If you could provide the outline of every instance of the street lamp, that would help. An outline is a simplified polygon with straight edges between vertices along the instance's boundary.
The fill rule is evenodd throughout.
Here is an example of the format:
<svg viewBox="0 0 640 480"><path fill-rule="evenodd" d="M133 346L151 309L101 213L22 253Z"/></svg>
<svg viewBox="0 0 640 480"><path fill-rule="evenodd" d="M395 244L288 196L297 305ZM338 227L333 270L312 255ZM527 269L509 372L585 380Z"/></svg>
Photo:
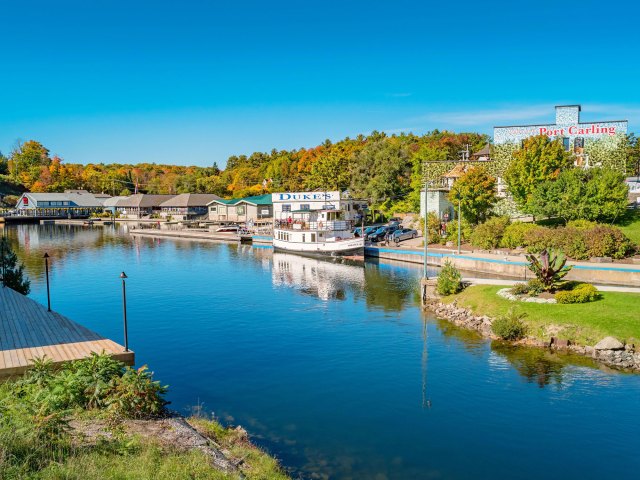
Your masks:
<svg viewBox="0 0 640 480"><path fill-rule="evenodd" d="M125 352L129 352L128 345L128 335L127 318L126 295L126 286L125 279L128 278L124 271L119 275L122 280L123 309L124 331Z"/></svg>
<svg viewBox="0 0 640 480"><path fill-rule="evenodd" d="M47 311L51 312L50 297L50 291L49 274L48 259L50 258L47 252L45 252L44 257L43 257L45 261L45 274L46 278L47 294Z"/></svg>

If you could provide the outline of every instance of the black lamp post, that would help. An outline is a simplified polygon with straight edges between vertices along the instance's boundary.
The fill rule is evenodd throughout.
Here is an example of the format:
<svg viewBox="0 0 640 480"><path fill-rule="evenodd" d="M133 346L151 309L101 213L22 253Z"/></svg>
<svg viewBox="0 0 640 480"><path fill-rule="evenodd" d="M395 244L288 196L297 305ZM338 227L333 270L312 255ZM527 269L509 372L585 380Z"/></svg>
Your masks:
<svg viewBox="0 0 640 480"><path fill-rule="evenodd" d="M122 280L123 307L124 332L125 352L129 352L128 345L128 335L127 318L126 295L126 288L125 279L128 278L124 271L119 275Z"/></svg>
<svg viewBox="0 0 640 480"><path fill-rule="evenodd" d="M45 252L44 256L45 262L45 273L46 277L47 295L47 303L49 313L51 311L50 298L50 293L49 274L48 261L49 257L48 253Z"/></svg>

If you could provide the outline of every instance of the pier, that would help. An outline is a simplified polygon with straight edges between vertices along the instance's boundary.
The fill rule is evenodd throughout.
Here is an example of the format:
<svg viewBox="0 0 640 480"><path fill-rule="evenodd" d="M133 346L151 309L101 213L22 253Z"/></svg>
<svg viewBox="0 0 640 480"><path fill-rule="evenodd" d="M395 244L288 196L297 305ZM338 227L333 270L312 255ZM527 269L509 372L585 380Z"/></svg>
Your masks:
<svg viewBox="0 0 640 480"><path fill-rule="evenodd" d="M0 287L0 377L19 375L29 368L33 359L46 357L52 360L54 364L77 360L90 356L92 352L99 353L106 353L128 365L134 365L134 355L132 351L125 352L124 347L55 312L49 312L46 307L25 296L7 287Z"/></svg>

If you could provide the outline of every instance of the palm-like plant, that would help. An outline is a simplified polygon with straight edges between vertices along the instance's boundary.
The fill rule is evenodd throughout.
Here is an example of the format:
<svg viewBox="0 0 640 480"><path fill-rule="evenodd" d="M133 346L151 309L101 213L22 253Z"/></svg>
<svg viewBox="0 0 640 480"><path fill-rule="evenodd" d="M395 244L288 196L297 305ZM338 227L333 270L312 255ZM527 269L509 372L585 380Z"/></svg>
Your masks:
<svg viewBox="0 0 640 480"><path fill-rule="evenodd" d="M562 280L571 270L572 266L566 266L566 258L560 254L550 254L545 248L540 254L539 258L532 254L527 254L526 257L529 262L528 268L535 274L537 279L542 283L545 291L552 291L562 285Z"/></svg>

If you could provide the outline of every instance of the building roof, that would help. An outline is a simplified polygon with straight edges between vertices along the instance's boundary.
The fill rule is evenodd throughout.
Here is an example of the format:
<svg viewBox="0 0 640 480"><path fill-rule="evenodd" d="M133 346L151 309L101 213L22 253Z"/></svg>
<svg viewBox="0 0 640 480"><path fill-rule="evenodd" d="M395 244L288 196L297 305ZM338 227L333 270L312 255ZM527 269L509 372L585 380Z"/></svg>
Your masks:
<svg viewBox="0 0 640 480"><path fill-rule="evenodd" d="M488 142L483 148L476 152L472 154L472 157L474 157L489 156L490 154L490 145Z"/></svg>
<svg viewBox="0 0 640 480"><path fill-rule="evenodd" d="M117 206L118 202L123 199L128 198L124 196L113 196L115 197L111 197L104 200L103 205L105 207L113 207Z"/></svg>
<svg viewBox="0 0 640 480"><path fill-rule="evenodd" d="M216 194L198 194L186 193L177 195L167 200L160 204L161 208L170 207L177 207L206 206L212 201L221 199Z"/></svg>
<svg viewBox="0 0 640 480"><path fill-rule="evenodd" d="M133 207L137 208L154 207L159 207L160 204L174 197L176 195L167 195L145 194L135 194L124 198L117 202L116 207Z"/></svg>
<svg viewBox="0 0 640 480"><path fill-rule="evenodd" d="M235 199L223 199L219 198L215 200L211 201L206 205L216 203L228 205L235 205L239 203L247 203L255 205L272 205L272 199L271 194L263 194L265 195L252 196L243 198Z"/></svg>
<svg viewBox="0 0 640 480"><path fill-rule="evenodd" d="M262 195L247 197L238 200L236 203L247 203L255 205L272 205L272 198L271 194L264 194Z"/></svg>
<svg viewBox="0 0 640 480"><path fill-rule="evenodd" d="M444 175L442 176L445 178L458 178L462 176L465 172L467 167L463 164L457 164L454 168Z"/></svg>
<svg viewBox="0 0 640 480"><path fill-rule="evenodd" d="M103 199L98 199L92 194L85 191L82 193L26 193L22 195L29 197L36 202L64 201L68 201L79 207L100 207L103 203ZM19 206L22 202L17 202Z"/></svg>

